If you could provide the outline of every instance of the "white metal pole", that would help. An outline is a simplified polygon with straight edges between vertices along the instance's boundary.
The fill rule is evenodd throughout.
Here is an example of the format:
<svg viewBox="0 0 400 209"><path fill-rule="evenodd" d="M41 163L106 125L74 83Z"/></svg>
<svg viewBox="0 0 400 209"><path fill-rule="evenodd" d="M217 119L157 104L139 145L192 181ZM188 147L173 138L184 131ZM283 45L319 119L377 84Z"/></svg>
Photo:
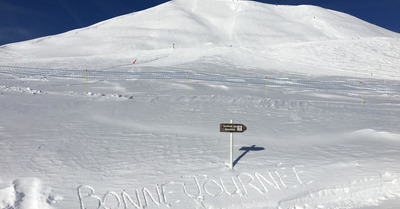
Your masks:
<svg viewBox="0 0 400 209"><path fill-rule="evenodd" d="M230 135L230 167L232 171L233 168L233 132L231 132ZM231 120L230 123L233 124L233 120Z"/></svg>

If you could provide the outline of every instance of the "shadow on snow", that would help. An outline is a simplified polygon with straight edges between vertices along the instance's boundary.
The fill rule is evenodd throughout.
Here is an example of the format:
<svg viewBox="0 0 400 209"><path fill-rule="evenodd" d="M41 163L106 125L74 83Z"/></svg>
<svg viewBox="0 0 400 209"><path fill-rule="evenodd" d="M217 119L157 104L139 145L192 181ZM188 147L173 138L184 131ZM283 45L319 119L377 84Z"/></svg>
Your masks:
<svg viewBox="0 0 400 209"><path fill-rule="evenodd" d="M256 145L252 145L251 147L243 147L238 150L245 151L233 162L233 166L235 166L248 152L253 151L260 151L264 150L264 147L256 147Z"/></svg>

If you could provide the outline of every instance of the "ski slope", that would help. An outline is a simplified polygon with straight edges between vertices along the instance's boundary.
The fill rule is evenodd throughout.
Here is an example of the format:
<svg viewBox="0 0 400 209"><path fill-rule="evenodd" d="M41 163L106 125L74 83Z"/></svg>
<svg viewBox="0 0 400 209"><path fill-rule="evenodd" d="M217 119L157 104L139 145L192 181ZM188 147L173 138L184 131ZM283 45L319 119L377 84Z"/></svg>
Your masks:
<svg viewBox="0 0 400 209"><path fill-rule="evenodd" d="M0 47L0 55L2 55L2 65L10 66L32 66L46 68L109 70L128 70L133 61L137 59L136 66L159 67L182 65L187 66L194 62L204 64L222 61L234 67L263 69L261 71L279 71L307 75L367 77L373 76L386 79L400 79L397 72L399 63L399 34L378 27L346 14L312 6L288 6L263 4L250 1L207 0L199 1L175 0L150 9L114 18L89 27L75 30L66 33Z"/></svg>
<svg viewBox="0 0 400 209"><path fill-rule="evenodd" d="M0 209L46 209L211 208L313 209L317 208L392 209L400 207L400 130L399 35L345 14L313 6L293 6L271 5L248 1L209 0L199 1L175 0L150 9L122 16L84 28L57 35L9 45L0 46ZM229 169L229 134L219 132L219 124L231 121L247 125L247 132L234 134L234 170Z"/></svg>

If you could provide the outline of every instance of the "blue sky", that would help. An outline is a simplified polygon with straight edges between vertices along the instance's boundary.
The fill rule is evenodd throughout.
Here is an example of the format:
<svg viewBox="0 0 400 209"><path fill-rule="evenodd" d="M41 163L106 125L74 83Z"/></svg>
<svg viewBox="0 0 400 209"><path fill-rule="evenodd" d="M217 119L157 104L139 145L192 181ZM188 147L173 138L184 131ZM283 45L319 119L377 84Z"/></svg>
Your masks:
<svg viewBox="0 0 400 209"><path fill-rule="evenodd" d="M85 27L104 20L121 15L143 10L168 1L164 0L0 0L0 45L27 40L44 36L57 34L78 28ZM374 24L393 31L400 33L400 0L260 0L259 2L275 4L283 4L296 5L305 4L314 5L347 13Z"/></svg>

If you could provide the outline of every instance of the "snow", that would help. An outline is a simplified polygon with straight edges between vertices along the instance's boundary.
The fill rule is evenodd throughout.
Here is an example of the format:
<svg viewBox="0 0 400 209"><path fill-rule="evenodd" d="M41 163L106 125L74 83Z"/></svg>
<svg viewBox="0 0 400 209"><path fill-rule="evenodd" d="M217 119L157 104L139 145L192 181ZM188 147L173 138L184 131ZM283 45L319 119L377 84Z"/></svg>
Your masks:
<svg viewBox="0 0 400 209"><path fill-rule="evenodd" d="M141 208L350 208L360 209L381 208L397 208L400 204L400 158L399 93L400 35L345 14L313 6L290 6L262 4L250 1L207 0L199 1L175 0L147 10L130 14L66 33L14 44L0 46L0 146L0 209ZM231 121L247 125L245 133L234 133L234 170L229 169L229 134L219 132L219 124Z"/></svg>

